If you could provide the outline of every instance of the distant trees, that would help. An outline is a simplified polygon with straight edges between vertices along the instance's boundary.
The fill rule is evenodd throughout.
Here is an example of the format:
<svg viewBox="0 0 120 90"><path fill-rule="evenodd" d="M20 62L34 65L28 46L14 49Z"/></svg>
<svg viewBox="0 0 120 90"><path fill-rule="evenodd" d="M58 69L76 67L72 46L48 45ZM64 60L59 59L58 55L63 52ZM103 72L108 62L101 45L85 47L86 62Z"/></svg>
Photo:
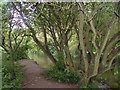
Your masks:
<svg viewBox="0 0 120 90"><path fill-rule="evenodd" d="M63 62L65 67L63 68L67 68L71 70L81 71L83 77L81 80L83 86L87 86L87 85L92 78L111 69L116 65L120 63L119 61L115 61L115 58L120 51L120 31L118 27L119 23L119 21L118 23L119 18L117 11L116 3L100 3L96 2L98 3L10 3L12 4L15 11L15 12L19 13L20 17L28 28L30 34L35 42L41 49L50 59L55 65L58 62L62 59L62 63ZM74 63L74 59L73 55L70 50L70 42L76 40L75 45L76 43L77 47L76 51L78 51L76 54L79 56L80 64L79 63L80 68L76 70L76 64ZM13 36L17 37L21 35L22 38L25 34L23 35L22 34L18 35L17 36L14 32ZM8 36L10 36L12 31L10 28ZM9 37L8 40L11 47L11 40ZM18 41L13 37L15 43ZM73 35L76 36L73 40ZM21 32L25 33L24 30ZM4 36L3 38L3 43L4 41ZM54 48L54 52L52 52L53 50ZM42 35L43 37L40 36Z"/></svg>

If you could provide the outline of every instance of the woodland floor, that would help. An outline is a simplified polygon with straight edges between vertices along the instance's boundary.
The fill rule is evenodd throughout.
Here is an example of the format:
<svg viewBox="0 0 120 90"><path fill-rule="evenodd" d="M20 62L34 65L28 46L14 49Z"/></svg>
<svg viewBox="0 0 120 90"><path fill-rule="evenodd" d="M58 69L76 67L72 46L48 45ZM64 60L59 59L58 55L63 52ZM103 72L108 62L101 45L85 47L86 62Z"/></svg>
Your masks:
<svg viewBox="0 0 120 90"><path fill-rule="evenodd" d="M34 62L36 61L30 60L22 60L21 59L20 64L25 66L23 70L22 69L24 76L24 78L22 84L22 88L76 88L77 86L73 84L62 83L55 81L51 80L47 80L45 77L45 76L42 75L42 72L46 69L44 69L41 67L36 63Z"/></svg>

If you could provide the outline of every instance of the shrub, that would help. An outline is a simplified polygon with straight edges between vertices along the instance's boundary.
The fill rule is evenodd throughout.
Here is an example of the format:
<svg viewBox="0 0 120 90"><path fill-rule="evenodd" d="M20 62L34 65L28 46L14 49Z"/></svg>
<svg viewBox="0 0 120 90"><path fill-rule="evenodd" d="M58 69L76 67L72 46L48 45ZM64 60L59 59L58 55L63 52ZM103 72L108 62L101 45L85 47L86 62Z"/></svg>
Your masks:
<svg viewBox="0 0 120 90"><path fill-rule="evenodd" d="M19 47L19 51L18 49L15 53L9 54L3 53L2 56L2 63L3 61L2 70L2 77L3 81L2 79L3 83L2 88L20 88L21 87L21 83L23 78L23 72L22 74L21 70L23 67L24 66L20 66L17 62L16 65L14 61L27 58L27 52L26 54L27 49L26 45L24 46Z"/></svg>
<svg viewBox="0 0 120 90"><path fill-rule="evenodd" d="M2 88L20 88L23 77L23 73L20 71L22 68L23 67L17 64L16 65L12 63L14 62L10 61L6 60L8 61L4 61L3 63L2 70L2 80L3 78L2 82L3 81L2 85L3 83Z"/></svg>
<svg viewBox="0 0 120 90"><path fill-rule="evenodd" d="M74 83L77 83L80 79L80 74L79 74L76 72L71 71L67 69L63 69L63 67L61 70L61 67L59 63L57 63L57 64L50 68L50 70L44 72L43 74L47 76L48 79L51 79L56 80L60 82ZM61 65L62 65L62 64L61 63Z"/></svg>
<svg viewBox="0 0 120 90"><path fill-rule="evenodd" d="M27 51L29 47L30 46L26 45L28 46L24 45L20 47L19 48L16 52L15 51L14 58L15 60L26 59L28 58Z"/></svg>
<svg viewBox="0 0 120 90"><path fill-rule="evenodd" d="M98 88L98 85L96 83L92 82L90 82L87 87L88 88Z"/></svg>

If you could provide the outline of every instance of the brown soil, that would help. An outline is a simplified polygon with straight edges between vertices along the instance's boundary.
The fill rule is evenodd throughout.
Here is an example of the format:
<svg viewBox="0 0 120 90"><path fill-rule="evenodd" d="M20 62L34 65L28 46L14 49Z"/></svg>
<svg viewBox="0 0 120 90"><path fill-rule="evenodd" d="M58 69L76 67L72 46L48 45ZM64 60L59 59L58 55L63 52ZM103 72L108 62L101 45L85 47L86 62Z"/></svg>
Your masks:
<svg viewBox="0 0 120 90"><path fill-rule="evenodd" d="M77 86L73 84L61 83L60 83L56 81L51 80L47 80L42 74L42 72L45 70L42 68L37 64L36 63L35 61L31 60L22 60L21 59L20 64L25 66L24 70L23 68L24 79L22 84L22 88L76 88Z"/></svg>

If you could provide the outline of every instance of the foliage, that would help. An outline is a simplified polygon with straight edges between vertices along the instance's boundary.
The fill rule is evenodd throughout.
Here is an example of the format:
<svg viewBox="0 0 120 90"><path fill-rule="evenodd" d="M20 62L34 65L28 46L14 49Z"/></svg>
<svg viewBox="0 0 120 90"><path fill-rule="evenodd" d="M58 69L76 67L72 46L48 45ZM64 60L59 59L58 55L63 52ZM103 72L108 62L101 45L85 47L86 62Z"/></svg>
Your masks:
<svg viewBox="0 0 120 90"><path fill-rule="evenodd" d="M63 66L64 65L60 63L62 62L58 63L52 67L47 71L46 70L43 74L47 76L48 79L51 79L56 80L60 82L74 83L76 83L80 80L80 76L82 76L76 72L68 70L69 69L64 69Z"/></svg>
<svg viewBox="0 0 120 90"><path fill-rule="evenodd" d="M23 79L23 72L22 74L21 69L24 67L18 64L20 63L16 62L21 59L27 59L28 58L27 53L27 51L29 47L28 45L23 45L21 46L20 46L18 50L15 51L17 52L12 52L9 54L4 51L3 50L2 59L3 63L2 70L3 88L21 88L21 84Z"/></svg>
<svg viewBox="0 0 120 90"><path fill-rule="evenodd" d="M29 47L28 45L24 45L18 48L20 49L16 51L14 57L15 60L27 59L28 58L27 51Z"/></svg>
<svg viewBox="0 0 120 90"><path fill-rule="evenodd" d="M26 47L21 47L21 45L24 40L26 36L32 36L32 38L38 47L40 49L44 52L55 65L47 72L48 77L55 78L55 80L58 80L62 82L71 82L73 78L74 79L73 81L79 80L78 75L74 74L75 73L70 70L80 70L83 74L83 84L90 87L96 86L92 83L89 84L90 80L95 77L101 73L106 72L111 70L111 68L116 68L116 65L120 63L119 60L115 59L118 54L119 54L120 50L120 32L118 27L117 27L119 23L117 23L119 15L116 15L119 3L102 3L104 2L89 3L83 2L77 3L58 3L60 2L52 3L39 3L33 2L35 3L28 2L18 3L14 2L12 3L8 3L7 6L4 6L3 13L4 17L3 19L2 42L0 45L6 52L10 54L10 60L15 60L19 59L24 58L26 57ZM13 23L16 13L18 14L17 21ZM74 67L78 65L76 64L77 62L79 66L79 69ZM12 25L19 27L17 28L13 28ZM23 21L26 26L24 29L23 24ZM78 59L79 63L74 60ZM38 49L35 51L40 53ZM14 55L16 52L16 56ZM21 56L21 55L25 55L25 56Z"/></svg>
<svg viewBox="0 0 120 90"><path fill-rule="evenodd" d="M87 87L88 88L98 88L98 85L96 83L92 82L90 82Z"/></svg>
<svg viewBox="0 0 120 90"><path fill-rule="evenodd" d="M97 76L96 79L103 82L107 83L111 88L118 88L120 84L120 79L119 81L120 73L120 65L116 65L114 69L111 70ZM119 54L115 60L118 61L120 60L120 56Z"/></svg>
<svg viewBox="0 0 120 90"><path fill-rule="evenodd" d="M21 83L23 79L23 72L22 74L21 69L24 67L19 65L20 64L12 64L14 63L10 60L9 60L5 59L7 60L3 60L2 73L2 80L3 78L2 82L3 80L2 85L3 83L2 88L20 88L21 87Z"/></svg>

